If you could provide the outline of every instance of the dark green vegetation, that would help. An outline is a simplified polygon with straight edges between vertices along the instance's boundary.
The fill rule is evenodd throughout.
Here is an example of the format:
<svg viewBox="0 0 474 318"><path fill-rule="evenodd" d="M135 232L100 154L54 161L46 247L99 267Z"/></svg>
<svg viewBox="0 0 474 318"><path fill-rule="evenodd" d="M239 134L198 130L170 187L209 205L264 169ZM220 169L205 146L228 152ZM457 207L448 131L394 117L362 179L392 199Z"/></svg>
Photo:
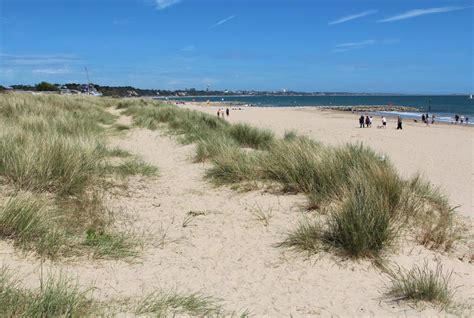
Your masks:
<svg viewBox="0 0 474 318"><path fill-rule="evenodd" d="M3 267L0 270L0 316L5 317L79 317L91 315L94 309L92 302L87 292L83 292L73 283L62 276L50 276L42 282L40 288L33 290L28 290L21 287L18 280L15 279L7 268Z"/></svg>
<svg viewBox="0 0 474 318"><path fill-rule="evenodd" d="M199 112L180 109L176 107L143 103L132 105L120 105L127 113L134 116L135 124L152 129L166 125L170 132L177 134L183 143L197 142L196 161L210 161L213 165L207 172L207 178L218 184L257 184L278 185L283 192L304 193L308 198L308 208L326 212L314 225L304 222L279 245L301 251L316 253L321 249L333 249L351 257L377 257L402 234L414 233L421 244L434 248L449 248L453 240L453 211L445 197L440 191L418 177L403 181L388 159L361 145L347 145L339 147L328 147L307 138L298 136L293 132L286 132L284 139L276 139L271 132L243 124L231 125L222 119Z"/></svg>
<svg viewBox="0 0 474 318"><path fill-rule="evenodd" d="M118 165L112 166L109 162L111 157L123 158L130 157L128 153L119 149L108 149L105 145L105 137L109 126L114 123L115 117L104 109L118 104L117 100L103 98L77 97L63 97L56 95L47 95L39 96L11 94L1 94L0 99L0 181L4 187L6 198L0 207L0 238L13 240L14 244L24 250L36 252L41 257L54 258L71 254L91 254L100 257L117 257L134 253L124 251L132 247L124 235L115 233L112 214L104 206L101 199L105 190L111 186L110 177L114 175L130 175L135 174L150 175L155 173L156 169L135 158L128 158ZM101 234L100 239L92 244L87 235L90 231ZM102 243L107 247L101 248Z"/></svg>
<svg viewBox="0 0 474 318"><path fill-rule="evenodd" d="M450 287L451 273L443 273L442 265L438 264L435 270L429 268L427 262L421 267L416 266L407 272L401 270L391 275L391 286L388 291L388 296L398 299L401 299L411 301L424 301L431 302L442 307L448 306L452 301L454 293L454 289Z"/></svg>
<svg viewBox="0 0 474 318"><path fill-rule="evenodd" d="M35 87L37 91L58 91L58 87L53 84L46 82L40 82L42 83L38 83Z"/></svg>

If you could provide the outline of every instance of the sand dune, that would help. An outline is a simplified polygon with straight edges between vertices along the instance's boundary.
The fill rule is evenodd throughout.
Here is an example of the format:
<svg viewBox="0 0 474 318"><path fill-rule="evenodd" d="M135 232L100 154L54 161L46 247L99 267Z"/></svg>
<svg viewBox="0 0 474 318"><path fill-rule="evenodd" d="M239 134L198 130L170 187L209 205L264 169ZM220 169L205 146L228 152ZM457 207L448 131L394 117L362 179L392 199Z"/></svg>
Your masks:
<svg viewBox="0 0 474 318"><path fill-rule="evenodd" d="M231 111L231 115L225 119L231 122L244 122L261 127L267 127L282 136L286 130L294 130L303 135L309 136L321 142L333 145L348 143L361 142L389 156L403 176L408 177L418 172L422 174L429 180L446 191L454 204L460 206L457 210L460 214L474 218L473 200L474 196L474 131L473 127L438 124L427 126L423 124L405 120L403 131L396 131L396 118L388 118L388 126L386 130L377 128L381 123L380 118L374 118L374 124L372 128L359 129L358 120L359 114L331 111L323 111L312 108L259 108L253 107L240 110ZM185 107L202 111L215 115L218 108L198 105L186 105Z"/></svg>
<svg viewBox="0 0 474 318"><path fill-rule="evenodd" d="M240 193L225 187L216 188L202 179L207 165L191 163L195 145L180 146L173 137L161 132L134 128L125 136L112 140L114 145L141 156L144 160L160 168L160 177L150 179L134 179L126 192L108 198L108 205L117 211L123 211L123 224L144 234L147 239L142 258L132 263L121 261L93 261L81 259L64 263L44 264L45 270L60 270L77 278L82 286L95 286L94 296L103 300L139 295L155 290L199 291L223 300L226 309L238 312L248 310L252 316L263 317L356 316L441 316L452 315L429 306L422 309L391 301L383 296L389 278L368 261L349 261L325 252L309 259L303 255L297 255L274 246L303 218L319 217L302 209L305 198L299 195L277 195L259 191ZM335 144L351 141L364 141L394 157L395 164L408 175L424 166L432 180L444 186L450 191L459 189L460 194L451 193L456 201L463 204L463 214L469 214L469 191L472 191L472 167L465 183L450 182L452 176L462 177L472 162L472 143L467 143L455 160L447 152L430 148L435 144L453 150L452 140L460 137L460 144L466 143L471 131L462 128L442 127L427 128L410 125L403 131L368 129L358 129L350 116L301 110L248 109L231 113L230 121L244 121L274 129L280 134L289 129ZM454 272L452 285L459 286L457 297L471 305L474 298L473 266L468 262L471 251L461 248L447 254L440 254L421 247L412 242L400 242L395 251L388 255L387 263L407 267L428 260L432 265L438 261ZM3 246L2 262L14 269L24 277L30 277L29 284L36 285L40 263L35 259L18 256L7 246ZM256 214L259 210L271 215L267 226L257 219ZM463 169L442 172L437 171L454 162ZM423 164L429 158L431 164Z"/></svg>

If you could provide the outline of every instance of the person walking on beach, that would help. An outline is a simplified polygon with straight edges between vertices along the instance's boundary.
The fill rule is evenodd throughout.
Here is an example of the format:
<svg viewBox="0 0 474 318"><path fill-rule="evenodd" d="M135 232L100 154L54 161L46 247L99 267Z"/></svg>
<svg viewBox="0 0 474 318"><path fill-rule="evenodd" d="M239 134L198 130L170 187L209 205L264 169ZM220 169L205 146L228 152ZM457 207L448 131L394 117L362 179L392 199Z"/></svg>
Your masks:
<svg viewBox="0 0 474 318"><path fill-rule="evenodd" d="M220 109L218 109L217 112L217 116L220 117Z"/></svg>
<svg viewBox="0 0 474 318"><path fill-rule="evenodd" d="M373 118L371 115L369 118L369 124L371 128L373 123Z"/></svg>
<svg viewBox="0 0 474 318"><path fill-rule="evenodd" d="M362 114L359 118L359 120L360 128L364 128L364 117Z"/></svg>
<svg viewBox="0 0 474 318"><path fill-rule="evenodd" d="M435 122L435 114L432 114L432 119L431 124L434 124Z"/></svg>
<svg viewBox="0 0 474 318"><path fill-rule="evenodd" d="M230 114L230 112L229 108L226 108L226 112L227 118Z"/></svg>
<svg viewBox="0 0 474 318"><path fill-rule="evenodd" d="M365 118L365 124L368 129L370 126L370 120L368 114Z"/></svg>
<svg viewBox="0 0 474 318"><path fill-rule="evenodd" d="M398 129L402 130L402 120L401 116L398 116L397 121L397 130L400 130Z"/></svg>
<svg viewBox="0 0 474 318"><path fill-rule="evenodd" d="M382 118L382 125L384 129L386 129L387 123L386 119L383 115Z"/></svg>
<svg viewBox="0 0 474 318"><path fill-rule="evenodd" d="M422 114L421 119L424 124L426 121L426 119L425 114Z"/></svg>

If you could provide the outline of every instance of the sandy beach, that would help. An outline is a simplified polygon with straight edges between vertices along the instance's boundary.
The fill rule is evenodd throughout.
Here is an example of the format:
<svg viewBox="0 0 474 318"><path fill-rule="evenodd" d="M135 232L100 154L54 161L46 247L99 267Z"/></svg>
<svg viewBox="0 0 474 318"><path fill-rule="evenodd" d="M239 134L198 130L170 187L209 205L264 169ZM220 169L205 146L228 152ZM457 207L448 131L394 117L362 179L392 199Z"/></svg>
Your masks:
<svg viewBox="0 0 474 318"><path fill-rule="evenodd" d="M381 123L381 117L374 117L374 123L372 128L359 129L358 121L359 113L341 112L307 107L289 108L280 107L276 108L240 107L241 110L231 110L230 116L225 119L232 123L243 122L270 129L281 136L287 131L294 130L299 134L307 136L326 144L335 145L360 142L371 147L382 154L388 155L403 176L407 177L419 173L435 184L441 187L449 196L454 204L458 207L457 211L464 216L474 217L474 131L473 127L445 124L426 125L422 123L416 123L411 120L404 120L402 132L396 130L396 118L388 117L387 129L376 129ZM184 107L198 110L215 115L219 107L194 104L188 104Z"/></svg>
<svg viewBox="0 0 474 318"><path fill-rule="evenodd" d="M0 246L2 263L14 269L29 286L38 286L38 272L61 272L76 278L81 286L94 288L94 297L105 301L143 295L156 290L204 293L221 300L225 309L236 316L245 311L252 317L372 316L376 317L469 315L474 298L472 241L458 243L450 252L438 252L426 249L411 240L400 242L386 255L386 265L407 268L427 262L432 267L439 263L452 272L453 285L458 287L456 296L464 306L458 311L442 311L428 304L419 306L387 298L384 294L390 279L368 260L352 261L326 252L310 257L274 247L303 219L318 218L317 213L308 213L304 208L305 197L301 195L280 195L259 190L239 192L227 187L216 187L203 179L209 164L193 163L194 144L183 146L172 136L161 130L152 131L135 127L123 135L112 138L110 144L132 152L160 169L160 177L132 179L126 190L108 195L107 205L115 211L121 211L119 219L121 226L146 238L142 256L132 262L108 260L94 261L82 258L60 262L40 262L37 258L16 253L10 243L2 242ZM406 122L403 131L395 131L393 119L389 120L388 129L359 129L356 115L300 109L249 108L230 112L229 122L246 122L271 129L281 137L288 129L332 145L350 142L362 142L389 156L404 176L409 176L419 171L448 192L455 204L460 204L458 212L472 221L473 168L473 129L438 125L427 127ZM217 108L187 105L183 107L215 114ZM131 118L120 114L120 110L110 109L120 117L118 123L128 125L132 122ZM257 216L263 211L268 217L266 224Z"/></svg>

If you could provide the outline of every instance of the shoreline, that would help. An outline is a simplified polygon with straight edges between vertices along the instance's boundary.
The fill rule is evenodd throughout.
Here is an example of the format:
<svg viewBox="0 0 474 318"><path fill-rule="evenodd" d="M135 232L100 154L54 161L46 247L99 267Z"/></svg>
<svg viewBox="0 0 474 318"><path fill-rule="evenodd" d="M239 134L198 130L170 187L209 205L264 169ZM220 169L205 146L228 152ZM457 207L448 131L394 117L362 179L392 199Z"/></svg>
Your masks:
<svg viewBox="0 0 474 318"><path fill-rule="evenodd" d="M359 116L368 114L379 118L382 116L393 119L400 115L405 121L403 122L411 122L415 123L415 118L419 124L424 124L421 120L421 115L428 113L423 111L406 111L407 109L414 110L414 107L400 106L389 107L393 110L382 110L388 106L365 106L361 105L347 106L320 106L316 105L310 106L246 106L244 104L233 102L186 102L180 105L193 105L201 107L212 107L216 108L227 107L235 108L239 108L239 110L246 109L256 109L260 108L265 109L294 110L306 110L318 112L331 112L350 115L358 114ZM474 127L474 116L469 118L469 123L454 123L454 117L437 115L442 113L431 112L430 115L434 113L436 115L435 120L435 125L445 125L459 127ZM179 105L181 104L172 101L168 101L169 103ZM432 126L431 122L428 126ZM352 108L358 108L353 110Z"/></svg>

